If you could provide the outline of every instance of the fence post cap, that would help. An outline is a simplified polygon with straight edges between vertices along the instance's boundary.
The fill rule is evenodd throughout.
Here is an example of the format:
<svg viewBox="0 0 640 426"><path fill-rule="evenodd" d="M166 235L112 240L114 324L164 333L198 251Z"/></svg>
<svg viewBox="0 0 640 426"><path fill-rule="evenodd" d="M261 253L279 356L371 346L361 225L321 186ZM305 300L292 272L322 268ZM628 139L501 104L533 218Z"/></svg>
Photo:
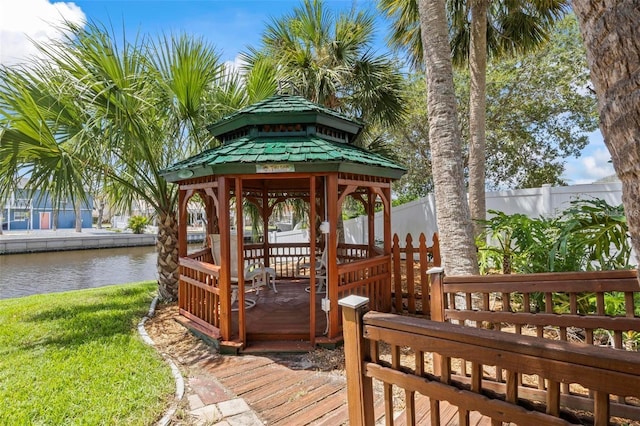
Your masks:
<svg viewBox="0 0 640 426"><path fill-rule="evenodd" d="M427 270L427 274L437 274L445 272L443 267L433 267Z"/></svg>
<svg viewBox="0 0 640 426"><path fill-rule="evenodd" d="M338 303L341 306L354 309L357 309L368 304L370 298L355 295L351 295L346 297L339 300Z"/></svg>

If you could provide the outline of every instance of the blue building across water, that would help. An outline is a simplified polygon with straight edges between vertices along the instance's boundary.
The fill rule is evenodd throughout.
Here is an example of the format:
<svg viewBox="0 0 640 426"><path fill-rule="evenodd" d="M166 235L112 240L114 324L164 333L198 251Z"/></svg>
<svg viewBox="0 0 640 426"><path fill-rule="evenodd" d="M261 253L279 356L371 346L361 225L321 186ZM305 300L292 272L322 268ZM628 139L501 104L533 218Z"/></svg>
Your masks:
<svg viewBox="0 0 640 426"><path fill-rule="evenodd" d="M76 218L76 213L72 202L63 200L60 204L57 211L54 211L52 200L48 192L37 190L33 193L25 189L18 189L6 200L0 200L0 206L2 210L2 230L39 230L75 228ZM82 228L92 228L92 221L93 199L89 196L87 201L82 203L80 210L80 214L82 222Z"/></svg>

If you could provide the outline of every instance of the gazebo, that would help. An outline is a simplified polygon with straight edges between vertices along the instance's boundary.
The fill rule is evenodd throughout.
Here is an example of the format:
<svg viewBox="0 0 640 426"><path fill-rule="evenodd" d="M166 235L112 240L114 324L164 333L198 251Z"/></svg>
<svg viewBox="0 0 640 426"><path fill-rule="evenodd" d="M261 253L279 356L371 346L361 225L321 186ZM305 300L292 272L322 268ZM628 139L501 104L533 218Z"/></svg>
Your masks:
<svg viewBox="0 0 640 426"><path fill-rule="evenodd" d="M263 342L292 342L303 347L337 343L343 339L339 299L352 294L367 296L373 309L391 311L391 182L406 173L403 168L384 157L355 146L353 142L362 129L362 124L334 111L294 95L276 95L239 111L210 126L209 130L222 144L175 164L162 172L166 180L179 184L179 255L180 259L179 308L182 319L191 327L220 342L221 347L244 351ZM274 242L269 239L269 220L276 206L294 199L303 200L308 207L308 242ZM204 204L207 217L207 234L220 234L219 265L214 263L210 248L187 254L187 204L196 194ZM338 231L344 200L349 196L363 205L367 215L367 241L363 244L339 243ZM279 292L264 287L258 295L245 293L250 287L242 272L248 262L260 262L275 273ZM258 242L246 242L244 236L244 203L251 203L260 214L262 235ZM326 294L315 292L317 258L326 249ZM383 209L383 242L377 245L374 216L377 205ZM307 277L300 277L295 270L302 258L307 264ZM231 246L236 246L237 271L231 271ZM249 309L246 303L250 296L259 298L257 306ZM233 303L232 293L237 296L237 302Z"/></svg>

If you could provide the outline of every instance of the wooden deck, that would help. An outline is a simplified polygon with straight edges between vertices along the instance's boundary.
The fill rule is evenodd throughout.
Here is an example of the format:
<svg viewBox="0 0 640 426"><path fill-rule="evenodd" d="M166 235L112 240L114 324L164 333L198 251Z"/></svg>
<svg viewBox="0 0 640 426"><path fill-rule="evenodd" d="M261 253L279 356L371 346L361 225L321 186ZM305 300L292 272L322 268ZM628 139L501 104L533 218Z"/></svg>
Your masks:
<svg viewBox="0 0 640 426"><path fill-rule="evenodd" d="M207 364L206 369L213 374L220 383L236 395L243 398L260 417L269 425L301 425L305 424L332 425L346 424L348 420L346 400L346 383L343 377L306 370L295 370L266 357L246 356L227 356Z"/></svg>
<svg viewBox="0 0 640 426"><path fill-rule="evenodd" d="M304 289L309 287L309 279L295 279L289 280L279 279L276 284L278 294L270 288L263 287L257 295L250 291L244 297L258 301L254 307L246 310L246 326L248 346L254 343L267 340L278 341L309 341L310 329L310 294ZM315 336L323 336L326 326L326 317L325 312L321 310L321 300L325 294L316 294ZM232 319L232 325L235 336L238 329L238 313L234 312Z"/></svg>
<svg viewBox="0 0 640 426"><path fill-rule="evenodd" d="M279 361L268 357L245 355L243 356L227 356L202 364L223 386L236 395L244 399L255 412L269 425L321 425L332 426L349 424L348 415L346 381L344 377L336 374L294 369ZM419 396L416 401L417 409L416 424L429 425L430 411L428 398ZM443 402L440 406L442 425L454 426L459 424L456 407ZM377 424L385 424L383 397L376 398L374 409L374 415ZM481 416L477 413L471 413L469 425L490 425L490 419ZM395 415L394 425L406 425L406 417L403 412Z"/></svg>

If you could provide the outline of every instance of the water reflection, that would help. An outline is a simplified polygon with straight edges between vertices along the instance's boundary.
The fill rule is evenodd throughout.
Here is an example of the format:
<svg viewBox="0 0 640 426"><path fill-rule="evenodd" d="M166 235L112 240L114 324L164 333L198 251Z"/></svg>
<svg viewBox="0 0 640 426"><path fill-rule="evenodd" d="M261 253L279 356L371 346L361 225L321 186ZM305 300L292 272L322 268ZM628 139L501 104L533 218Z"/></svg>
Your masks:
<svg viewBox="0 0 640 426"><path fill-rule="evenodd" d="M4 299L29 295L97 287L108 285L157 279L155 246L73 251L4 255L0 255L0 299Z"/></svg>

